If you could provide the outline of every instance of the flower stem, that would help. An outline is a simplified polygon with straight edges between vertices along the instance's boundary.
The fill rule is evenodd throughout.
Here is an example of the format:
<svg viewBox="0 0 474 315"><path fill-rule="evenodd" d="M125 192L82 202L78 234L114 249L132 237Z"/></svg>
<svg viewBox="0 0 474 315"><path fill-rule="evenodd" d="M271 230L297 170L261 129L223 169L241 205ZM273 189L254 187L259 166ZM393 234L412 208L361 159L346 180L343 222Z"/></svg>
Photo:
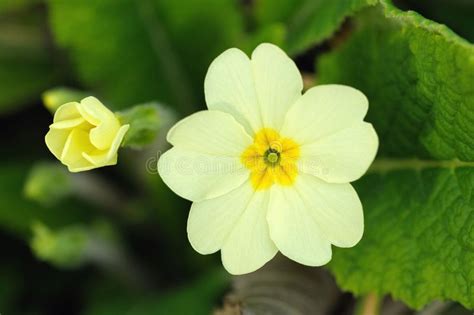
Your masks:
<svg viewBox="0 0 474 315"><path fill-rule="evenodd" d="M374 293L370 293L365 296L361 298L357 301L355 315L380 315L381 298L377 295Z"/></svg>

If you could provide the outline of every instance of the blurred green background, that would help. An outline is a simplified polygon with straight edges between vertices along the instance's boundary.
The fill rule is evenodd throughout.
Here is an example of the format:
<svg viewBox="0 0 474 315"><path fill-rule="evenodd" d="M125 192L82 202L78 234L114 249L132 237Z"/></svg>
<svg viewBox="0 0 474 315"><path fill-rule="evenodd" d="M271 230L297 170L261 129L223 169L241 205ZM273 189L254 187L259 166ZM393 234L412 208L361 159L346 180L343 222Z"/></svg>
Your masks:
<svg viewBox="0 0 474 315"><path fill-rule="evenodd" d="M272 42L282 47L292 56L303 73L307 87L319 82L315 64L319 57L345 41L352 31L351 15L378 1L288 0L181 0L0 0L0 135L2 143L0 174L0 314L96 315L139 314L207 314L220 305L224 296L231 288L231 278L222 268L218 255L202 256L193 251L186 238L186 221L189 203L176 196L165 187L156 173L157 153L167 149L163 137L169 125L182 116L204 108L203 81L208 65L219 53L230 47L238 47L248 53L262 41ZM49 153L43 139L53 118L41 100L53 102L65 91L56 87L67 87L79 92L99 97L112 110L122 110L148 101L159 104L159 130L155 143L141 150L121 150L118 165L81 174L70 174ZM399 0L395 5L404 10L414 10L428 18L445 24L469 41L474 41L474 6L471 0Z"/></svg>

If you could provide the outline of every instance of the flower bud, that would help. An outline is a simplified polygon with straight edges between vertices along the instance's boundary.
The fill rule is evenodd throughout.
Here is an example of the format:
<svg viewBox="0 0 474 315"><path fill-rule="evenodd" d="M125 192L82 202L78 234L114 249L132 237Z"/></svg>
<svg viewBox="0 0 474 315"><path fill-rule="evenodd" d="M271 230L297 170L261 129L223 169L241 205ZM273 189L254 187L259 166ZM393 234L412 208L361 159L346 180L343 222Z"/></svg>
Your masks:
<svg viewBox="0 0 474 315"><path fill-rule="evenodd" d="M46 144L49 149L55 156L59 160L68 167L69 171L74 172L79 172L110 165L115 165L117 162L117 152L124 137L129 128L129 125L121 125L115 114L103 105L100 101L93 97L88 97L83 99L80 103L74 102L67 103L59 107L55 113L53 122L45 138Z"/></svg>
<svg viewBox="0 0 474 315"><path fill-rule="evenodd" d="M52 206L67 197L73 193L73 186L71 176L58 162L39 162L31 169L24 187L24 193L27 198L35 201L46 207Z"/></svg>
<svg viewBox="0 0 474 315"><path fill-rule="evenodd" d="M81 265L85 259L85 252L88 241L88 237L87 230L80 226L70 226L58 231L53 231L43 224L39 222L35 222L32 227L33 237L30 243L30 245L35 255L42 260L47 261L59 267L68 268L72 268Z"/></svg>
<svg viewBox="0 0 474 315"><path fill-rule="evenodd" d="M45 91L42 95L42 99L45 106L53 115L59 107L64 104L69 102L78 101L86 97L87 95L85 92L65 87L58 87Z"/></svg>

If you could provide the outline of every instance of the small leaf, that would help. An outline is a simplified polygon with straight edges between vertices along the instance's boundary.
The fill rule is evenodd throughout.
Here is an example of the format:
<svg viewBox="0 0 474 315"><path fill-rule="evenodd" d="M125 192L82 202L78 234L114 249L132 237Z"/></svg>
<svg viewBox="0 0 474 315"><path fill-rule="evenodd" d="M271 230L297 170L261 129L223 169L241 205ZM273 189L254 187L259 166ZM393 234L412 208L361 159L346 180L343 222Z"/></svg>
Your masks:
<svg viewBox="0 0 474 315"><path fill-rule="evenodd" d="M70 175L63 166L58 163L42 162L37 164L31 169L24 187L24 193L27 198L38 202L44 206L51 206L62 200L66 197L71 195L73 189Z"/></svg>
<svg viewBox="0 0 474 315"><path fill-rule="evenodd" d="M85 252L88 240L88 231L82 227L76 226L67 227L58 231L53 231L41 223L37 222L32 225L33 237L31 241L31 247L36 256L42 260L47 261L58 267L65 268L73 268L82 264L85 260Z"/></svg>
<svg viewBox="0 0 474 315"><path fill-rule="evenodd" d="M160 107L157 103L149 103L145 104L137 105L125 111L115 113L116 114L121 124L129 124L130 127L126 134L122 143L123 147L141 148L146 145L150 144L154 141L161 126Z"/></svg>

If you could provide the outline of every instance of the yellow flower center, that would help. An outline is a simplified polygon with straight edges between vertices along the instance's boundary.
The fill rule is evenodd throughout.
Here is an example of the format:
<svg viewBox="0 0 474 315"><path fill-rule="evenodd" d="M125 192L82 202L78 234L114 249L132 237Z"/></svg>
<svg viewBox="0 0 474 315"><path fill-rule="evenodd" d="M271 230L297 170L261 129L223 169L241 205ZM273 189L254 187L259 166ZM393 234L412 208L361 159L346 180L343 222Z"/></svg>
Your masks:
<svg viewBox="0 0 474 315"><path fill-rule="evenodd" d="M277 131L269 128L264 128L255 134L254 143L245 149L241 156L242 163L251 171L250 180L255 190L262 190L267 189L276 183L285 186L289 186L293 184L298 174L296 163L300 155L300 146L295 142L292 139L281 137Z"/></svg>

